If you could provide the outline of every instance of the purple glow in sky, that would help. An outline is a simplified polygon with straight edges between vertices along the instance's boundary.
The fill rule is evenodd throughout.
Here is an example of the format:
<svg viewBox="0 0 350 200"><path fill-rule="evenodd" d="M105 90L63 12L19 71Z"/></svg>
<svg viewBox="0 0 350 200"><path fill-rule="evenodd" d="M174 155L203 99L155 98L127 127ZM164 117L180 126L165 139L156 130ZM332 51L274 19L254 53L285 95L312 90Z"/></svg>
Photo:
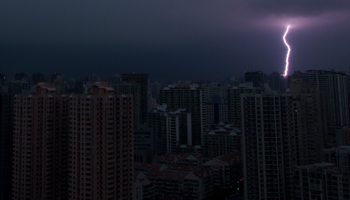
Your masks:
<svg viewBox="0 0 350 200"><path fill-rule="evenodd" d="M288 52L287 53L285 63L286 61L285 70L283 75L285 78L288 74L289 61L290 51L291 49L289 45L286 40L286 37L288 33L290 26L291 25L288 25L283 37L283 40L288 49Z"/></svg>

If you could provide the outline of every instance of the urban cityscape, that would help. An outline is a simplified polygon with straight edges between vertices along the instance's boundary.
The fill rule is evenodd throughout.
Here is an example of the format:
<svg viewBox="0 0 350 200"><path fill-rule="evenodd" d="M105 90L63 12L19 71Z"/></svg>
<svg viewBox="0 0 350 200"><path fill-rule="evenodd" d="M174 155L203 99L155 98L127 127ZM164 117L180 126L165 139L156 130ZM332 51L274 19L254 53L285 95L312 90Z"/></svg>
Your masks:
<svg viewBox="0 0 350 200"><path fill-rule="evenodd" d="M214 200L350 200L350 1L310 0L283 1L279 0L240 0L134 1L85 0L81 1L5 1L0 1L0 180L0 200L7 200Z"/></svg>
<svg viewBox="0 0 350 200"><path fill-rule="evenodd" d="M104 81L94 74L86 77L84 81L66 80L62 74L55 73L48 79L41 73L29 75L23 72L17 73L13 76L1 74L1 93L0 97L1 113L1 193L4 199L280 199L349 199L349 180L350 138L348 89L350 76L343 72L318 70L309 70L305 72L296 71L287 78L276 72L267 75L261 71L245 72L244 76L231 76L222 83L197 81L175 81L169 84L162 81L150 81L149 74L116 74L109 80Z"/></svg>

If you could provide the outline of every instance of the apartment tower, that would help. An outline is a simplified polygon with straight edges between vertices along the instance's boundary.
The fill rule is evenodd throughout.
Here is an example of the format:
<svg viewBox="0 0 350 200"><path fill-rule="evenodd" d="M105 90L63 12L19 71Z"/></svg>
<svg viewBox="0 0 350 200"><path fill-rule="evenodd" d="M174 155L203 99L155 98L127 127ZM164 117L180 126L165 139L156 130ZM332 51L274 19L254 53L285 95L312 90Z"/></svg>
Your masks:
<svg viewBox="0 0 350 200"><path fill-rule="evenodd" d="M114 90L109 82L95 82L91 87L91 95L73 95L69 96L69 118L70 122L69 127L69 163L68 167L69 173L69 199L132 199L133 177L133 103L131 95L115 95Z"/></svg>
<svg viewBox="0 0 350 200"><path fill-rule="evenodd" d="M67 186L68 182L67 169L68 117L68 97L64 95L57 95L53 83L40 83L35 86L35 94L31 95L15 95L14 100L13 156L12 175L12 199L67 199Z"/></svg>
<svg viewBox="0 0 350 200"><path fill-rule="evenodd" d="M14 105L13 167L12 177L13 181L12 188L12 199L19 199L131 199L133 185L133 103L131 95L115 95L114 90L108 82L95 82L91 87L91 95L67 95L57 94L53 83L38 83L35 87L35 94L29 95L16 95Z"/></svg>

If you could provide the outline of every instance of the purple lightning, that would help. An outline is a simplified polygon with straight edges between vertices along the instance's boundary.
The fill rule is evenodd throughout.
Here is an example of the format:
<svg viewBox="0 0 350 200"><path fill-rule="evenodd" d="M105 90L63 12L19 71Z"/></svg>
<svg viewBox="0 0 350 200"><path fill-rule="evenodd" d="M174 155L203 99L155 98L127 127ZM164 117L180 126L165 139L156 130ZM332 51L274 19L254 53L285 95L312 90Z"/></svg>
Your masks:
<svg viewBox="0 0 350 200"><path fill-rule="evenodd" d="M288 49L288 51L286 57L286 59L285 63L286 61L285 70L283 76L286 77L288 73L289 61L290 51L291 49L288 43L287 42L285 37L287 36L289 29L290 25L288 25L283 37L284 42Z"/></svg>

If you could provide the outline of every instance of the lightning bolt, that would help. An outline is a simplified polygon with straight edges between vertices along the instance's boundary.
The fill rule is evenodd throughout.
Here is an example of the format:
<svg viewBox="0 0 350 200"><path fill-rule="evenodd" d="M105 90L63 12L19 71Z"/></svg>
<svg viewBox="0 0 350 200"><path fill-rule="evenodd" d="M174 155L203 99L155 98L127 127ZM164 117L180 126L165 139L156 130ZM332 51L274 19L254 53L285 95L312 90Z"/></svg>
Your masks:
<svg viewBox="0 0 350 200"><path fill-rule="evenodd" d="M286 40L286 37L288 33L290 25L288 25L283 37L283 40L288 49L288 52L287 53L285 63L286 61L285 70L283 76L286 77L288 73L289 62L289 58L291 49L289 45Z"/></svg>

